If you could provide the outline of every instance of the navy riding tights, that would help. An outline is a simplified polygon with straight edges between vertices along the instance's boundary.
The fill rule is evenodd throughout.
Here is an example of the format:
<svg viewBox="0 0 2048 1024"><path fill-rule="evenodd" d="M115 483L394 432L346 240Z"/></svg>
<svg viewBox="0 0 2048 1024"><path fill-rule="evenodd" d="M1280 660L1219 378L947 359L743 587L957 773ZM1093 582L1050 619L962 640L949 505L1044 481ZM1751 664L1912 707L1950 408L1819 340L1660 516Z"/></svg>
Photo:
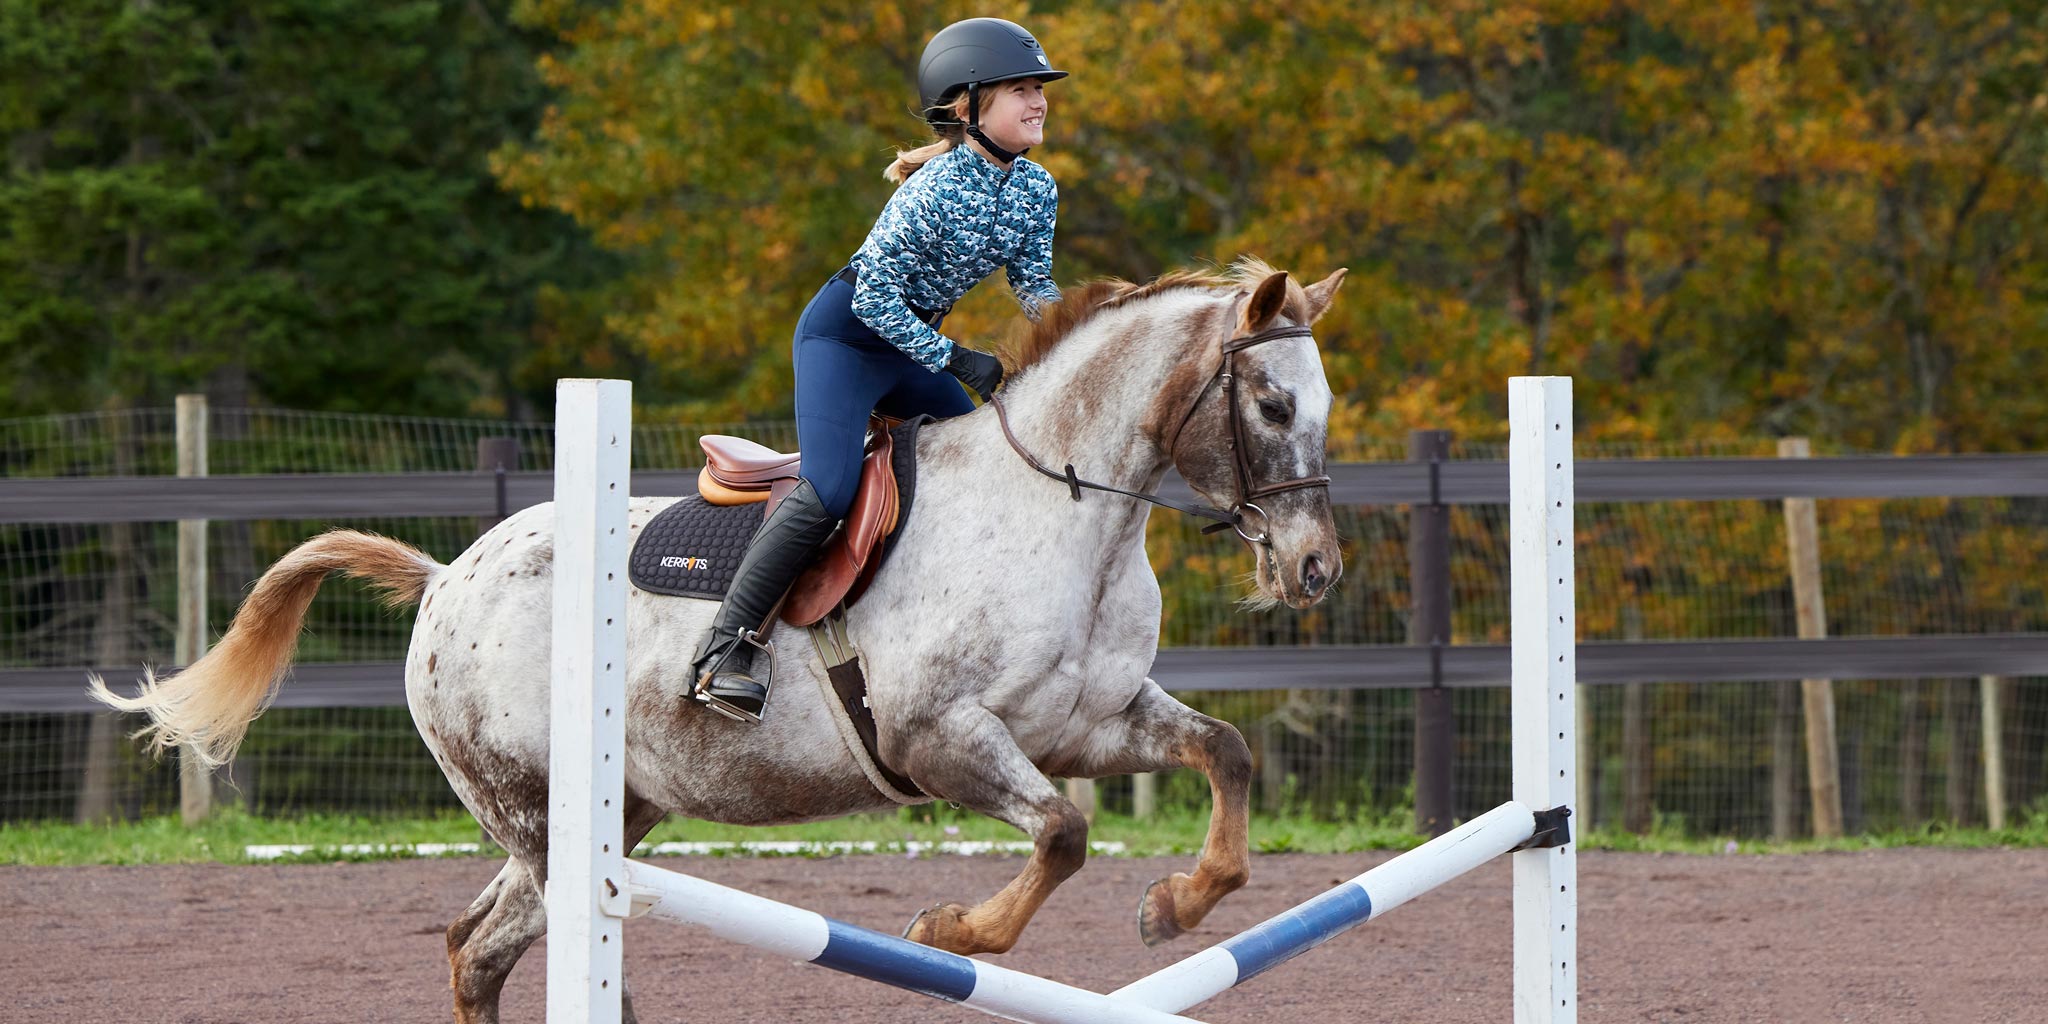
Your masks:
<svg viewBox="0 0 2048 1024"><path fill-rule="evenodd" d="M846 516L857 490L868 418L872 410L903 419L925 413L942 419L972 411L973 404L955 377L925 369L862 323L850 310L854 286L834 278L821 289L804 310L794 334L795 405L803 476L811 481L826 509L835 517Z"/></svg>

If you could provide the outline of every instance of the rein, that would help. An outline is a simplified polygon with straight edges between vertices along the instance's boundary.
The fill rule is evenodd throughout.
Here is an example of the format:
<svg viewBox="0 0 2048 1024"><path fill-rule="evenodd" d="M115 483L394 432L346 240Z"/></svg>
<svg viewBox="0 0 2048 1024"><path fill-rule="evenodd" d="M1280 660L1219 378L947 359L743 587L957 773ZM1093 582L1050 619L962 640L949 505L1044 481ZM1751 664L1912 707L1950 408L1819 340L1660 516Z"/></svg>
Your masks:
<svg viewBox="0 0 2048 1024"><path fill-rule="evenodd" d="M1200 390L1177 426L1167 451L1170 457L1178 448L1180 436L1212 386L1221 383L1229 420L1236 498L1229 509L1168 499L1157 494L1132 491L1079 478L1071 462L1065 465L1063 474L1046 467L1021 444L1013 432L1000 393L990 397L1007 442L1030 467L1041 474L1067 483L1073 501L1080 502L1083 488L1124 495L1187 514L1215 521L1201 532L1212 533L1230 527L1248 544L1270 546L1269 534L1262 529L1256 537L1245 532L1243 509L1253 509L1264 522L1268 513L1253 500L1293 490L1327 486L1331 479L1326 475L1302 477L1261 486L1253 484L1244 424L1235 397L1234 356L1239 352L1265 342L1284 338L1313 337L1309 326L1285 325L1226 340L1222 347L1222 361L1218 370ZM1230 319L1234 322L1237 302L1233 299Z"/></svg>
<svg viewBox="0 0 2048 1024"><path fill-rule="evenodd" d="M1237 526L1243 517L1234 511L1161 497L1155 493L1137 492L1089 481L1078 477L1071 463L1066 464L1063 473L1049 469L1024 448L1015 436L1008 422L1006 409L1000 395L991 395L989 404L994 406L1006 440L1031 468L1044 475L1067 484L1073 501L1081 501L1081 488L1121 494L1197 517L1215 520L1215 524L1204 531Z"/></svg>

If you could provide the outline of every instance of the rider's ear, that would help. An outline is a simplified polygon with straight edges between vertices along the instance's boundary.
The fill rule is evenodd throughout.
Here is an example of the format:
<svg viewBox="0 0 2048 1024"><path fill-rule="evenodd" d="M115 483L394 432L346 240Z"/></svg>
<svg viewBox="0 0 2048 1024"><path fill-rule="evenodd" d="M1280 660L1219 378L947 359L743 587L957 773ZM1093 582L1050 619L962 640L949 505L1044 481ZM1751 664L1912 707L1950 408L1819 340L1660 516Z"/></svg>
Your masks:
<svg viewBox="0 0 2048 1024"><path fill-rule="evenodd" d="M1241 331L1247 333L1255 332L1269 326L1280 313L1286 301L1289 278L1284 270L1269 275L1256 287L1244 310Z"/></svg>
<svg viewBox="0 0 2048 1024"><path fill-rule="evenodd" d="M1347 273L1347 268L1340 268L1325 279L1307 287L1305 293L1308 304L1308 321L1311 325L1322 317L1330 305L1339 286Z"/></svg>

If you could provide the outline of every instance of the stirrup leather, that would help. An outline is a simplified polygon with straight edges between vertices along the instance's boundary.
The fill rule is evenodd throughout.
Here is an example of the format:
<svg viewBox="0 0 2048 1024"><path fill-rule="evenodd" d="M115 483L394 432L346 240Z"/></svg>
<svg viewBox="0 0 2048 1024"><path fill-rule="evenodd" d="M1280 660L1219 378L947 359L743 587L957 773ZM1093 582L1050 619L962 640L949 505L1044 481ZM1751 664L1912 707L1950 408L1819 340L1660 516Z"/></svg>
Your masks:
<svg viewBox="0 0 2048 1024"><path fill-rule="evenodd" d="M721 715L735 721L760 723L771 693L774 673L774 653L772 648L760 639L760 630L742 629L737 634L734 642L727 647L698 679L693 690L693 698ZM710 690L710 686L741 643L752 646L758 652L756 656L766 655L766 673L760 673L756 680L762 685L760 704L762 711L751 711L734 704Z"/></svg>

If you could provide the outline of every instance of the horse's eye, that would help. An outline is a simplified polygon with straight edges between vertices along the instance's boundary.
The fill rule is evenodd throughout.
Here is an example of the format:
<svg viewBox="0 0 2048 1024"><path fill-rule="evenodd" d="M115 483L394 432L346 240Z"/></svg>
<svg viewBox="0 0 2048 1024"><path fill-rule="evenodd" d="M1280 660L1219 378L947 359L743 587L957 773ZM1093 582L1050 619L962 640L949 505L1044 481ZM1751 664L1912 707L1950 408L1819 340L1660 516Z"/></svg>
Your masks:
<svg viewBox="0 0 2048 1024"><path fill-rule="evenodd" d="M1268 421L1276 425L1285 426L1291 418L1291 412L1287 405L1272 399L1261 399L1258 404L1262 416Z"/></svg>

